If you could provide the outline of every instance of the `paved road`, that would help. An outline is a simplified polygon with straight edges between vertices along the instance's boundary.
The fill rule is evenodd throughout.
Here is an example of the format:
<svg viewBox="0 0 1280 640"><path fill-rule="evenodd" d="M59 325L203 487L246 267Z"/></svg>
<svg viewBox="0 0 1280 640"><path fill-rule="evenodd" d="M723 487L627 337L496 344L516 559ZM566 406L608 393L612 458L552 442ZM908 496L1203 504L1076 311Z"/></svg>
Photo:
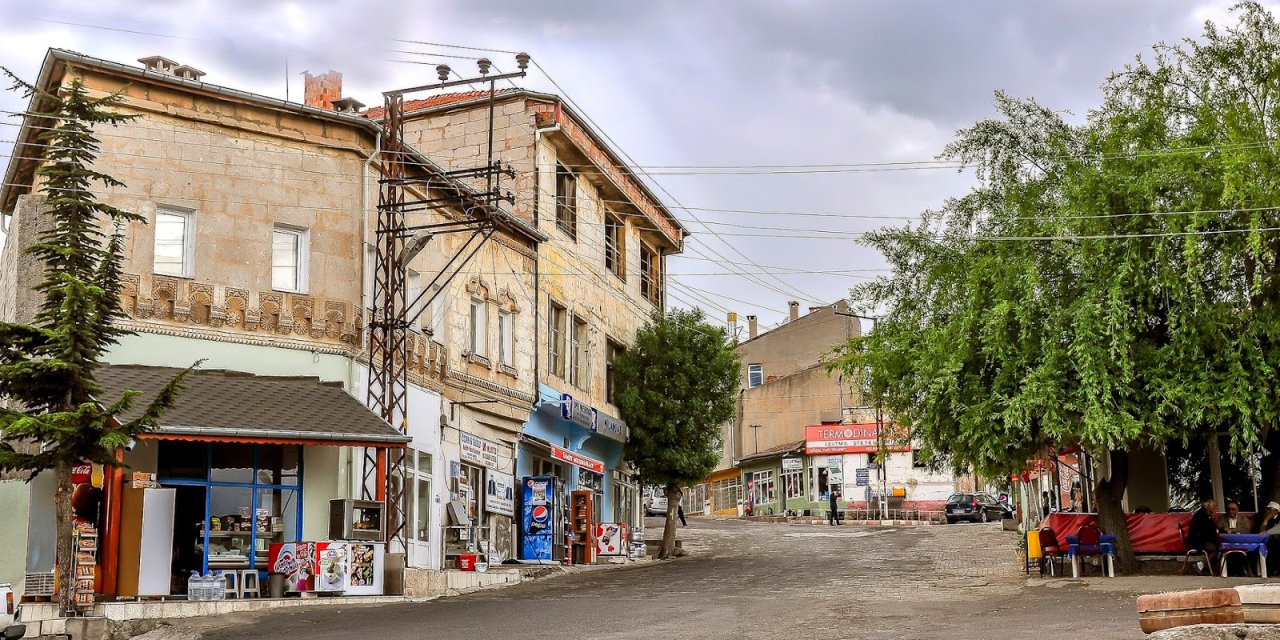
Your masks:
<svg viewBox="0 0 1280 640"><path fill-rule="evenodd" d="M422 603L278 611L266 616L226 617L209 638L240 640L250 637L280 640L465 638L469 640L567 638L649 639L654 638L787 638L982 638L1073 637L1101 640L1139 637L1133 597L1138 588L1110 581L1104 589L1058 581L1028 585L1017 564L1016 535L1000 531L996 525L962 525L891 529L750 523L733 520L693 519L680 535L691 555L672 561L574 574L508 588Z"/></svg>

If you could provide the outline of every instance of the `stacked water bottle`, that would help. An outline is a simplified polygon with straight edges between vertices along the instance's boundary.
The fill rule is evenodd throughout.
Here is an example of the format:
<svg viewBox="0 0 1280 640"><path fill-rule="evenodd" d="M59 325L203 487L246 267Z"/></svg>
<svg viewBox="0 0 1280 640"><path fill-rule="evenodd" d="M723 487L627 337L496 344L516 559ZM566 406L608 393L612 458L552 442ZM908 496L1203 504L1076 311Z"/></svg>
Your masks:
<svg viewBox="0 0 1280 640"><path fill-rule="evenodd" d="M202 576L198 572L193 570L188 580L188 601L206 601L223 600L225 596L225 580L221 571L209 572Z"/></svg>

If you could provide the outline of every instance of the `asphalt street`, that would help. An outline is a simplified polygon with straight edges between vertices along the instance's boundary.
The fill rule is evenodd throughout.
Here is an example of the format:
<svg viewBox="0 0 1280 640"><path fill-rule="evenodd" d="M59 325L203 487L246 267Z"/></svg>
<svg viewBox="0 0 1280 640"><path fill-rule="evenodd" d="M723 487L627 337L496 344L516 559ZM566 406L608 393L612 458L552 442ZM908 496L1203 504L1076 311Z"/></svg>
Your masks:
<svg viewBox="0 0 1280 640"><path fill-rule="evenodd" d="M955 639L1080 637L1095 640L1143 637L1137 627L1133 598L1152 584L1105 581L1094 576L1084 582L1026 580L1018 561L1016 534L1000 531L997 524L886 528L749 523L735 520L693 519L679 534L690 555L676 560L585 572L526 583L515 587L417 603L278 610L265 614L225 616L204 637L231 640L266 638L281 640L466 638L470 640L565 638L647 639L654 638L951 638Z"/></svg>

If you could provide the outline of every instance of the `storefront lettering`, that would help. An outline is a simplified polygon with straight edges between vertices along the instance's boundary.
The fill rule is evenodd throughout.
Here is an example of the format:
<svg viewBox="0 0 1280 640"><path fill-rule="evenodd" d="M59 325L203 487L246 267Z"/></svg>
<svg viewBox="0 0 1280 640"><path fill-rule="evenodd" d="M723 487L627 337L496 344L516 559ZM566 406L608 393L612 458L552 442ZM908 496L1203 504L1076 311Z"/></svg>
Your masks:
<svg viewBox="0 0 1280 640"><path fill-rule="evenodd" d="M462 431L460 435L460 456L463 461L482 466L491 469L497 469L500 448L498 444Z"/></svg>
<svg viewBox="0 0 1280 640"><path fill-rule="evenodd" d="M592 472L598 474L604 474L605 464L601 461L592 459L567 450L560 447L551 446L551 458L556 459Z"/></svg>
<svg viewBox="0 0 1280 640"><path fill-rule="evenodd" d="M879 451L881 445L878 426L874 423L832 425L806 426L806 454L813 455L824 454L871 453ZM910 452L910 446L898 444L896 440L884 442L884 450L894 452Z"/></svg>
<svg viewBox="0 0 1280 640"><path fill-rule="evenodd" d="M607 437L621 442L625 442L627 438L627 428L625 422L619 419L610 416L597 409L592 409L597 432Z"/></svg>
<svg viewBox="0 0 1280 640"><path fill-rule="evenodd" d="M590 405L576 400L569 394L561 394L561 403L562 417L566 420L588 429L592 430L596 430L595 418L596 412Z"/></svg>

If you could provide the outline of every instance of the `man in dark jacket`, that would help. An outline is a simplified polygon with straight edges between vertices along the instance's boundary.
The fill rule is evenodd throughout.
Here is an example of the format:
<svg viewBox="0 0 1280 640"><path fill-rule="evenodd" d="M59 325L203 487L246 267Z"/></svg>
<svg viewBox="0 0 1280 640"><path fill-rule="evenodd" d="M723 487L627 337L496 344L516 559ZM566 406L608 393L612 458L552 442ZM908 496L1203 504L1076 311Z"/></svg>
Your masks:
<svg viewBox="0 0 1280 640"><path fill-rule="evenodd" d="M829 525L835 526L840 524L839 513L839 493L837 489L832 487L829 492Z"/></svg>
<svg viewBox="0 0 1280 640"><path fill-rule="evenodd" d="M1193 514L1187 535L1187 544L1189 549L1203 550L1209 557L1211 563L1216 564L1219 547L1219 540L1216 522L1217 514L1217 504L1215 498L1209 497L1202 500L1202 507ZM1213 572L1213 566L1209 566L1208 571Z"/></svg>

